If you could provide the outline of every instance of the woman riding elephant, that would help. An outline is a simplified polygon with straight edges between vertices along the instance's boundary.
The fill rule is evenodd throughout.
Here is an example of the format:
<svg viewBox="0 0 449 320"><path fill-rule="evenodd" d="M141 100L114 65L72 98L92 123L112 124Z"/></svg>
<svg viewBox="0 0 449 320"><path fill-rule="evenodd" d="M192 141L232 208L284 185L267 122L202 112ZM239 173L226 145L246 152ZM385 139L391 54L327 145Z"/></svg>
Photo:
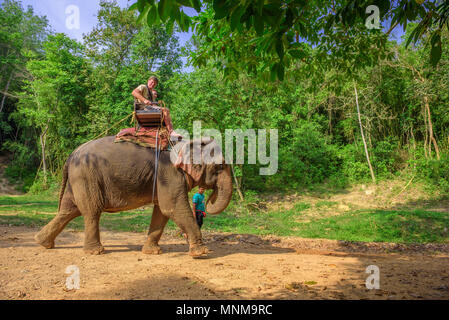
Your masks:
<svg viewBox="0 0 449 320"><path fill-rule="evenodd" d="M215 214L222 212L228 206L232 193L232 183L229 165L225 164L221 151L215 141L210 139L196 142L189 141L180 143L171 151L161 151L158 163L158 169L155 176L155 154L154 149L142 147L131 143L114 143L114 137L110 136L85 143L76 149L69 157L64 166L62 186L59 199L58 213L35 237L37 242L47 248L53 248L56 237L72 219L82 215L84 219L85 229L84 251L93 254L99 254L105 251L100 241L99 220L102 212L117 212L130 210L155 202L147 241L141 251L152 255L161 253L158 243L168 219L172 219L188 236L190 244L189 252L193 257L208 253L207 249L203 244L200 230L193 216L187 194L193 187L198 186L214 190L207 202L206 208L208 213ZM201 153L197 158L202 159L200 163L192 164L190 159L195 160L194 152ZM153 184L156 176L156 187L153 193ZM203 160L209 158L213 161Z"/></svg>

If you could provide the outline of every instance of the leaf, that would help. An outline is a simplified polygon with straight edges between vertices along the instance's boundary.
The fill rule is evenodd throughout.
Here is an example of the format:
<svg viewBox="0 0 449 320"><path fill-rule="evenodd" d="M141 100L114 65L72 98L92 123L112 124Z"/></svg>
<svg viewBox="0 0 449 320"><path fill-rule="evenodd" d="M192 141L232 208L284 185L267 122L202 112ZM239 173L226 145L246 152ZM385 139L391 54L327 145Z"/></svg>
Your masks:
<svg viewBox="0 0 449 320"><path fill-rule="evenodd" d="M270 71L270 75L271 81L275 81L276 79L277 72L278 66L278 64L276 63L274 64L273 64Z"/></svg>
<svg viewBox="0 0 449 320"><path fill-rule="evenodd" d="M391 4L389 0L379 0L375 3L379 8L379 9L381 16L380 18L382 18L387 12L390 8Z"/></svg>
<svg viewBox="0 0 449 320"><path fill-rule="evenodd" d="M146 5L146 1L144 0L138 0L137 5L138 11L140 12L144 11L145 5Z"/></svg>
<svg viewBox="0 0 449 320"><path fill-rule="evenodd" d="M233 31L237 28L240 23L240 20L244 12L245 8L246 7L240 6L239 5L232 13L230 19L230 26L232 31Z"/></svg>
<svg viewBox="0 0 449 320"><path fill-rule="evenodd" d="M280 59L282 60L284 56L284 45L281 39L278 39L276 43L276 51Z"/></svg>
<svg viewBox="0 0 449 320"><path fill-rule="evenodd" d="M183 12L181 10L181 15L180 19L182 19L183 20L185 29L182 31L188 32L188 31L190 27L192 22L191 23L191 18Z"/></svg>
<svg viewBox="0 0 449 320"><path fill-rule="evenodd" d="M176 2L182 6L189 7L193 6L192 5L192 2L189 0L176 0Z"/></svg>
<svg viewBox="0 0 449 320"><path fill-rule="evenodd" d="M279 63L279 65L277 69L277 75L279 79L279 80L283 81L284 79L284 75L285 71L284 66L282 63Z"/></svg>
<svg viewBox="0 0 449 320"><path fill-rule="evenodd" d="M136 2L132 4L128 9L130 11L132 11L137 10L139 5L138 2Z"/></svg>
<svg viewBox="0 0 449 320"><path fill-rule="evenodd" d="M259 16L262 16L264 4L265 1L263 0L258 0L257 5L257 11Z"/></svg>
<svg viewBox="0 0 449 320"><path fill-rule="evenodd" d="M439 33L434 33L431 39L431 44L432 48L431 49L431 54L430 60L433 67L435 67L438 63L441 58L442 53L442 49L441 36Z"/></svg>
<svg viewBox="0 0 449 320"><path fill-rule="evenodd" d="M256 31L258 36L262 36L263 35L264 27L264 22L262 17L254 16L254 27Z"/></svg>
<svg viewBox="0 0 449 320"><path fill-rule="evenodd" d="M172 6L172 2L168 0L160 0L158 4L158 11L160 19L165 22L169 16L171 12Z"/></svg>
<svg viewBox="0 0 449 320"><path fill-rule="evenodd" d="M188 29L186 21L183 14L181 13L183 13L181 10L179 20L178 19L178 24L181 29L181 31L182 31L186 32Z"/></svg>
<svg viewBox="0 0 449 320"><path fill-rule="evenodd" d="M293 23L294 14L293 10L290 8L288 8L286 12L286 16L285 25L287 26L291 26L292 21Z"/></svg>
<svg viewBox="0 0 449 320"><path fill-rule="evenodd" d="M145 19L146 19L147 16L150 9L150 5L147 4L146 7L145 7L143 12L141 12L137 19L136 23L139 24Z"/></svg>
<svg viewBox="0 0 449 320"><path fill-rule="evenodd" d="M408 20L411 21L415 20L416 16L418 12L416 9L415 4L414 6L414 1L410 1L412 2L407 3L405 9L405 14Z"/></svg>
<svg viewBox="0 0 449 320"><path fill-rule="evenodd" d="M169 35L171 35L173 33L174 25L175 20L173 19L169 19L167 23L166 24L166 30Z"/></svg>
<svg viewBox="0 0 449 320"><path fill-rule="evenodd" d="M302 59L304 56L304 52L300 50L289 50L288 52L293 58L298 59Z"/></svg>
<svg viewBox="0 0 449 320"><path fill-rule="evenodd" d="M191 0L191 2L195 10L199 13L201 10L201 4L200 0Z"/></svg>
<svg viewBox="0 0 449 320"><path fill-rule="evenodd" d="M333 25L335 21L335 16L332 15L328 17L327 20L325 27L325 31L329 31Z"/></svg>
<svg viewBox="0 0 449 320"><path fill-rule="evenodd" d="M221 19L225 17L229 14L229 6L226 1L227 0L214 0L213 3L213 8L215 12L215 14L214 18L218 20L219 19Z"/></svg>
<svg viewBox="0 0 449 320"><path fill-rule="evenodd" d="M148 13L147 17L147 21L148 25L152 25L157 23L158 21L158 17L157 8L156 6L152 6Z"/></svg>

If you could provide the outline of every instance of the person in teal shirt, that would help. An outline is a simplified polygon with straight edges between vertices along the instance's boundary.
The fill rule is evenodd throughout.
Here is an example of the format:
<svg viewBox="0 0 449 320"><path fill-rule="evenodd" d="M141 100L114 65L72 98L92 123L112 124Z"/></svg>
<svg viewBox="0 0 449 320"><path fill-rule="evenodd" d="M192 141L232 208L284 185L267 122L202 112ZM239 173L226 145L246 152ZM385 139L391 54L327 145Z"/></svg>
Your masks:
<svg viewBox="0 0 449 320"><path fill-rule="evenodd" d="M199 228L201 228L203 223L203 219L206 215L205 204L205 198L204 193L205 189L201 187L199 187L199 189L197 193L193 195L193 211Z"/></svg>

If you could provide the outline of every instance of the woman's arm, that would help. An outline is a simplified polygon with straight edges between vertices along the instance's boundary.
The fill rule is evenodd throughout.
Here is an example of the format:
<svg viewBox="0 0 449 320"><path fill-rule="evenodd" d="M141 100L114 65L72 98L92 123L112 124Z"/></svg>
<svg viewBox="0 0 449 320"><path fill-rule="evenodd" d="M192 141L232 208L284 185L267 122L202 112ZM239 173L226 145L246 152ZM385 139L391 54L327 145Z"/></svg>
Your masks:
<svg viewBox="0 0 449 320"><path fill-rule="evenodd" d="M151 103L151 101L150 101L143 97L143 96L138 88L137 88L132 91L132 95L143 103L147 105L150 105Z"/></svg>

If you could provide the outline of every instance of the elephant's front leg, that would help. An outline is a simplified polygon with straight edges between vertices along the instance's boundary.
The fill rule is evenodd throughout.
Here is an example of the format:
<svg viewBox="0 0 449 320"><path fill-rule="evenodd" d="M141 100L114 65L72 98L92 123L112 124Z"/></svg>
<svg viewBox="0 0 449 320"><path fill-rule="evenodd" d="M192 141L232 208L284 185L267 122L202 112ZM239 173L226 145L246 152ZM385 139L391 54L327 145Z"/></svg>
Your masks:
<svg viewBox="0 0 449 320"><path fill-rule="evenodd" d="M164 216L161 211L158 205L155 205L153 211L152 217L147 240L142 249L142 252L146 254L161 254L162 252L158 244L159 241L163 232L164 228L168 221L168 217Z"/></svg>
<svg viewBox="0 0 449 320"><path fill-rule="evenodd" d="M190 207L190 204L186 201L187 208L183 210L177 210L173 214L172 218L175 223L179 226L181 230L187 234L189 241L190 247L189 254L194 257L200 256L209 252L207 248L203 243L200 229L194 218L193 213Z"/></svg>

